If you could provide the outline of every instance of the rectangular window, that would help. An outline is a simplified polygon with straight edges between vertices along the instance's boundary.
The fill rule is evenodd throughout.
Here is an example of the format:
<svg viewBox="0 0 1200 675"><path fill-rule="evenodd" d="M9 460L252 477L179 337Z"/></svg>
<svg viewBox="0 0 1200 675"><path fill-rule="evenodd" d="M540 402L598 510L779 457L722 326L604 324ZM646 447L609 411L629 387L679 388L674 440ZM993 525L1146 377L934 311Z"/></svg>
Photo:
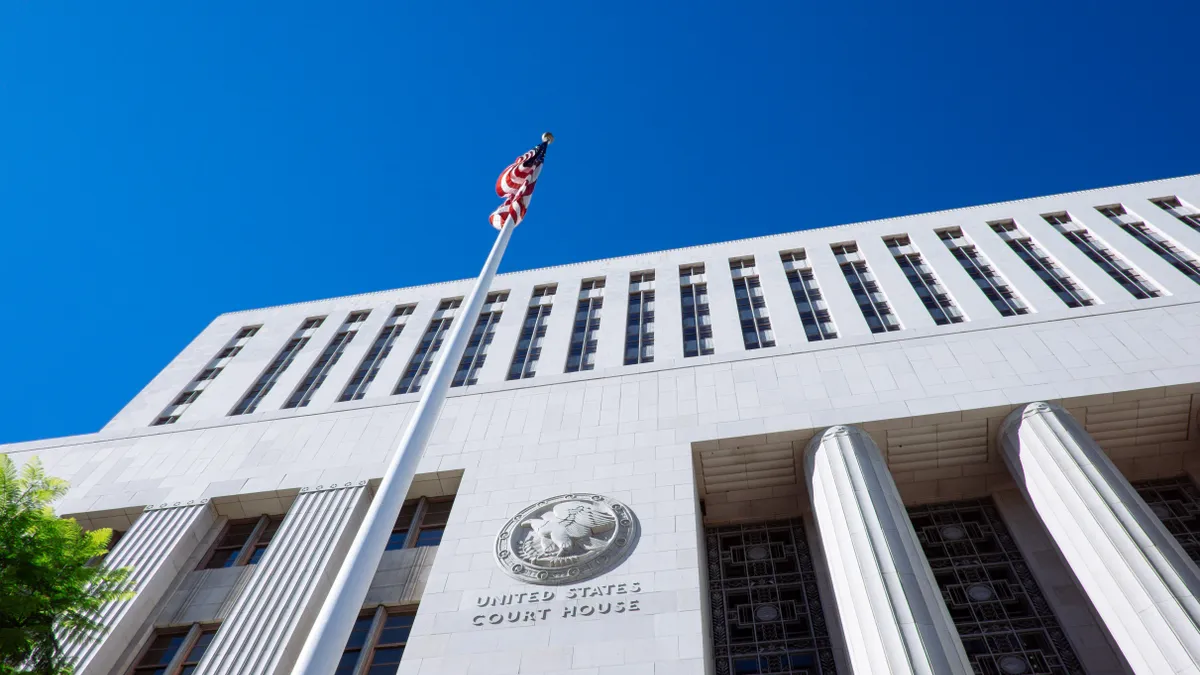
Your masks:
<svg viewBox="0 0 1200 675"><path fill-rule="evenodd" d="M891 309L885 294L881 291L866 262L854 242L831 246L849 287L853 294L872 333L881 333L900 330L901 326L896 316Z"/></svg>
<svg viewBox="0 0 1200 675"><path fill-rule="evenodd" d="M333 675L355 675L358 662L368 642L373 637L374 611L356 619L344 650L336 669Z"/></svg>
<svg viewBox="0 0 1200 675"><path fill-rule="evenodd" d="M191 675L197 668L217 632L217 626L195 624L188 628L157 631L147 647L130 672L134 675Z"/></svg>
<svg viewBox="0 0 1200 675"><path fill-rule="evenodd" d="M382 623L377 642L374 646L368 662L367 675L385 675L397 672L416 616L410 613L388 612Z"/></svg>
<svg viewBox="0 0 1200 675"><path fill-rule="evenodd" d="M229 415L237 415L253 413L273 387L280 376L286 371L302 348L307 344L311 337L322 324L326 317L311 317L304 321L258 379Z"/></svg>
<svg viewBox="0 0 1200 675"><path fill-rule="evenodd" d="M1200 210L1199 210L1174 196L1149 200L1160 208L1168 212L1180 221L1194 230L1200 233Z"/></svg>
<svg viewBox="0 0 1200 675"><path fill-rule="evenodd" d="M1095 301L1071 276L1052 259L1012 220L990 222L989 225L1044 283L1070 308L1095 305Z"/></svg>
<svg viewBox="0 0 1200 675"><path fill-rule="evenodd" d="M708 300L705 268L703 264L680 266L681 309L684 350L685 357L708 355L714 353L714 344Z"/></svg>
<svg viewBox="0 0 1200 675"><path fill-rule="evenodd" d="M654 334L655 276L653 271L630 273L630 286L628 304L626 343L624 365L654 362Z"/></svg>
<svg viewBox="0 0 1200 675"><path fill-rule="evenodd" d="M487 355L487 351L494 338L496 326L501 317L503 308L509 294L507 291L489 293L485 299L485 303L470 336L469 340L452 381L452 387L477 384L479 369L484 365Z"/></svg>
<svg viewBox="0 0 1200 675"><path fill-rule="evenodd" d="M947 228L937 232L939 237L1001 315L1005 317L1028 314L1029 310L1027 304L1012 288L1006 279L995 270L991 263L966 236L960 228Z"/></svg>
<svg viewBox="0 0 1200 675"><path fill-rule="evenodd" d="M454 501L454 496L448 497L424 498L405 501L388 541L385 550L397 550L405 548L428 546L436 546L440 544Z"/></svg>
<svg viewBox="0 0 1200 675"><path fill-rule="evenodd" d="M780 252L781 261L785 270L797 309L803 324L808 341L819 341L837 338L837 334L826 303L822 296L804 249Z"/></svg>
<svg viewBox="0 0 1200 675"><path fill-rule="evenodd" d="M927 310L937 325L944 325L963 322L965 318L935 274L932 268L925 262L917 249L906 235L885 238L884 242Z"/></svg>
<svg viewBox="0 0 1200 675"><path fill-rule="evenodd" d="M334 675L352 675L359 673L366 675L392 675L397 672L416 616L412 611L389 609L380 606L368 614L361 615L354 626Z"/></svg>
<svg viewBox="0 0 1200 675"><path fill-rule="evenodd" d="M535 375L550 314L552 310L554 296L556 292L556 285L534 287L507 377L508 380L530 378Z"/></svg>
<svg viewBox="0 0 1200 675"><path fill-rule="evenodd" d="M415 309L416 305L402 305L395 307L391 314L338 399L341 402L358 400L364 397L368 387L375 379L383 363L389 355L394 343L404 329L407 319Z"/></svg>
<svg viewBox="0 0 1200 675"><path fill-rule="evenodd" d="M1183 247L1176 244L1163 233L1128 213L1120 204L1097 208L1100 212L1149 249L1196 283L1200 283L1200 266L1195 255Z"/></svg>
<svg viewBox="0 0 1200 675"><path fill-rule="evenodd" d="M346 348L357 334L358 330L369 315L369 310L352 312L346 319L284 405L288 409L307 406L332 369L340 359Z"/></svg>
<svg viewBox="0 0 1200 675"><path fill-rule="evenodd" d="M584 280L581 284L573 328L568 352L565 373L591 370L595 367L595 359L603 298L605 279Z"/></svg>
<svg viewBox="0 0 1200 675"><path fill-rule="evenodd" d="M729 263L745 348L746 350L775 346L768 311L753 257L730 259Z"/></svg>
<svg viewBox="0 0 1200 675"><path fill-rule="evenodd" d="M215 379L230 361L259 330L262 326L250 326L241 328L189 383L184 389L160 414L151 425L158 426L176 423L190 404L196 400L207 387L209 382Z"/></svg>
<svg viewBox="0 0 1200 675"><path fill-rule="evenodd" d="M1144 299L1161 296L1161 291L1135 271L1129 263L1092 235L1085 227L1078 223L1066 212L1043 214L1043 218L1113 279L1137 299Z"/></svg>
<svg viewBox="0 0 1200 675"><path fill-rule="evenodd" d="M233 520L228 522L217 541L198 569L214 569L257 564L262 557L282 522L283 516L264 516L256 518Z"/></svg>
<svg viewBox="0 0 1200 675"><path fill-rule="evenodd" d="M462 297L442 300L412 356L401 379L393 391L393 395L419 392L423 378L427 375L433 364L437 353L448 334L457 309L461 306Z"/></svg>

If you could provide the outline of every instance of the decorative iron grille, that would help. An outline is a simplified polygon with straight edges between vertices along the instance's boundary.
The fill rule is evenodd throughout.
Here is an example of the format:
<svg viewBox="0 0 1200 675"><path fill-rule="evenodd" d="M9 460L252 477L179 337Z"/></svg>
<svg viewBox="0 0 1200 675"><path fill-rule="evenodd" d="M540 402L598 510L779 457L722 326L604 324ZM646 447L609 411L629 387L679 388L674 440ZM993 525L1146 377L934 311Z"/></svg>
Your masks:
<svg viewBox="0 0 1200 675"><path fill-rule="evenodd" d="M909 510L909 515L974 670L979 675L1083 675L1083 670L1062 628L1040 590L1016 545L989 498L918 507Z"/></svg>
<svg viewBox="0 0 1200 675"><path fill-rule="evenodd" d="M798 675L832 675L836 673L831 645L820 601L816 577L801 520L791 520L765 524L711 528L706 530L713 638L717 675L793 674Z"/></svg>
<svg viewBox="0 0 1200 675"><path fill-rule="evenodd" d="M1192 560L1200 564L1200 490L1186 477L1137 482L1134 486L1139 493Z"/></svg>

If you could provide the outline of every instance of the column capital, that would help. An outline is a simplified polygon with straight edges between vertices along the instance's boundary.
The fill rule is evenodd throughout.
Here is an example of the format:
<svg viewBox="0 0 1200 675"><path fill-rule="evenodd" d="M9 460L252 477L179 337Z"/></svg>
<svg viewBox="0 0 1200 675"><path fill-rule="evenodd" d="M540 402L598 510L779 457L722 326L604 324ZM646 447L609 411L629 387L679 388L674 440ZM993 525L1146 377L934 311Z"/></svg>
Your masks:
<svg viewBox="0 0 1200 675"><path fill-rule="evenodd" d="M1010 413L1000 425L999 432L1001 436L1007 434L1016 425L1020 424L1021 421L1037 415L1050 413L1056 411L1067 412L1060 405L1053 403L1041 401L1036 401L1024 405L1017 408Z"/></svg>

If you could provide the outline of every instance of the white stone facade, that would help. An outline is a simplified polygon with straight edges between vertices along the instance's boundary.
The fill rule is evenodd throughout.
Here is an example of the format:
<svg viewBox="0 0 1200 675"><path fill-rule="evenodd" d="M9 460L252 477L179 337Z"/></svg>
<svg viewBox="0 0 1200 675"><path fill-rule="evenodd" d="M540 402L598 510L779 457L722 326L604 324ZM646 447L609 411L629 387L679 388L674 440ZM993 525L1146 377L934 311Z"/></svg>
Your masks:
<svg viewBox="0 0 1200 675"><path fill-rule="evenodd" d="M1200 260L1200 228L1185 219L1200 202L1200 176L1187 177L500 275L491 290L508 292L476 384L453 388L409 497L455 497L440 545L385 552L365 608L417 609L399 673L427 675L492 674L652 675L731 672L713 626L754 623L716 592L726 549L716 528L787 521L793 548L809 550L820 598L809 597L809 619L823 625L832 666L782 665L766 636L734 671L948 673L1018 671L1018 652L986 659L953 622L990 592L975 583L947 588L939 556L959 555L958 535L985 522L1028 578L990 582L993 590L1037 583L1055 636L1079 661L1054 673L1200 673L1200 578L1179 536L1159 520L1172 514L1138 497L1139 481L1194 476L1200 447L1200 282L1119 224L1139 222L1183 260ZM470 282L458 281L221 315L104 428L95 434L0 446L19 463L36 456L73 487L58 509L90 526L128 531L109 559L142 571L138 597L112 608L113 630L102 642L72 646L84 673L129 673L156 633L179 628L193 643L206 628L218 626L199 673L287 673L344 550L419 394L392 395L419 343L442 300L464 296ZM508 520L535 502L566 493L596 493L630 506L642 528L633 553L609 574L577 586L536 586L510 578L494 559L495 538ZM284 518L258 564L199 570L229 521L267 515ZM804 250L838 336L809 342L780 253ZM1011 219L1095 304L1070 309L988 224ZM625 366L629 275L651 270L655 294L653 362ZM872 333L831 246L854 242L901 329ZM564 374L581 281L605 278L602 307L593 370ZM711 322L713 354L685 357L679 268L703 264ZM884 241L902 234L920 255L965 321L938 326ZM957 227L1029 310L1003 317L937 234ZM535 377L506 380L535 287L556 284ZM1064 212L1159 296L1139 299L1042 216ZM733 280L756 274L775 345L746 349ZM414 306L361 400L337 401L398 305ZM324 317L250 414L229 415L308 318ZM353 312L370 311L304 407L284 408ZM920 550L938 535L925 524L953 517L938 505L971 499L982 520L944 528L940 553ZM846 426L846 442L807 462L834 426ZM1097 210L1118 203L1128 212L1114 221ZM755 266L730 272L730 260L749 256ZM196 381L203 368L222 367L217 377ZM245 327L259 327L253 337L234 340ZM1151 200L1178 199L1170 211ZM179 419L155 427L167 411ZM172 406L186 390L202 392Z"/></svg>

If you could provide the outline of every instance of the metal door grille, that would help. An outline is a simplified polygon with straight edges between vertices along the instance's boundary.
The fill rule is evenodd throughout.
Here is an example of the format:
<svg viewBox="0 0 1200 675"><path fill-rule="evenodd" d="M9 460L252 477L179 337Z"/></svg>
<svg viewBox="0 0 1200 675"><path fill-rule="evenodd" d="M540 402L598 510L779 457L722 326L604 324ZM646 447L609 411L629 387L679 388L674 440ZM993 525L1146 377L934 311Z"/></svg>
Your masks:
<svg viewBox="0 0 1200 675"><path fill-rule="evenodd" d="M975 672L979 675L1083 675L1083 670L1062 628L1040 590L1016 545L989 498L918 507L909 510L910 518Z"/></svg>
<svg viewBox="0 0 1200 675"><path fill-rule="evenodd" d="M1193 561L1200 565L1200 490L1186 477L1145 481L1134 484L1138 492Z"/></svg>
<svg viewBox="0 0 1200 675"><path fill-rule="evenodd" d="M717 675L791 674L831 675L836 672L831 645L818 591L818 586L802 523L796 520L764 524L710 528L706 533L714 651Z"/></svg>

